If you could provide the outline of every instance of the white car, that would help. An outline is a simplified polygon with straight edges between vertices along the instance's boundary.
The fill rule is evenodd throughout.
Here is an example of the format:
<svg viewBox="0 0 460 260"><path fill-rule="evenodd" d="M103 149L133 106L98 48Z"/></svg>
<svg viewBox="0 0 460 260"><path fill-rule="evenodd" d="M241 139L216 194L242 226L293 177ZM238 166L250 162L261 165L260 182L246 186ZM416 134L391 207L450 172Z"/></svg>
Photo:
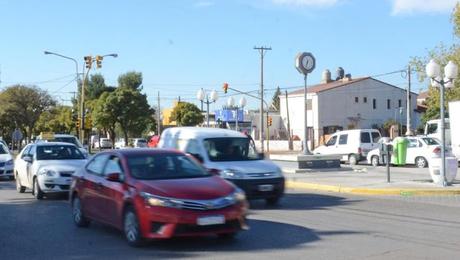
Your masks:
<svg viewBox="0 0 460 260"><path fill-rule="evenodd" d="M438 140L434 138L423 136L419 136L415 137L406 137L409 142L407 147L406 158L406 164L415 164L418 168L422 168L427 167L429 162L431 158L440 156L441 149L440 144ZM367 156L367 162L372 165L376 166L382 163L380 156L380 152L378 148L369 152Z"/></svg>
<svg viewBox="0 0 460 260"><path fill-rule="evenodd" d="M133 147L136 148L144 148L148 147L147 144L147 140L143 138L134 138L132 142L133 142Z"/></svg>
<svg viewBox="0 0 460 260"><path fill-rule="evenodd" d="M74 144L83 154L86 158L90 156L88 152L83 146L77 137L69 134L53 134L50 138L44 139L43 140L41 136L38 136L36 142L61 142Z"/></svg>
<svg viewBox="0 0 460 260"><path fill-rule="evenodd" d="M101 138L98 140L94 143L94 148L107 149L111 149L112 147L112 141L108 138Z"/></svg>
<svg viewBox="0 0 460 260"><path fill-rule="evenodd" d="M127 148L125 144L125 142L123 138L119 139L119 140L115 142L114 148L116 149L120 149Z"/></svg>
<svg viewBox="0 0 460 260"><path fill-rule="evenodd" d="M0 142L0 178L2 177L6 177L10 179L13 179L14 174L13 176L14 163L13 158L7 146Z"/></svg>
<svg viewBox="0 0 460 260"><path fill-rule="evenodd" d="M19 193L23 193L27 188L32 189L32 192L36 199L42 199L45 194L52 193L60 193L69 191L72 175L87 162L86 158L75 145L61 142L40 142L27 145L18 155L15 161L14 171L16 179L16 188Z"/></svg>

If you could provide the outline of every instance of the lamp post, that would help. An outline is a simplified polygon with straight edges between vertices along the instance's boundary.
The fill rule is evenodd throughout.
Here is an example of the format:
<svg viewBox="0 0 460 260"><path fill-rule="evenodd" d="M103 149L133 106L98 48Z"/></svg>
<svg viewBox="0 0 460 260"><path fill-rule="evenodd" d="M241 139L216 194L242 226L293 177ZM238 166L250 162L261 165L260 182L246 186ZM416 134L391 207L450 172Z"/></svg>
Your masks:
<svg viewBox="0 0 460 260"><path fill-rule="evenodd" d="M78 87L78 81L79 77L78 66L78 61L77 63L76 59L63 55L53 52L48 51L44 51L44 54L47 55L53 55L61 57L66 59L71 60L75 63L76 71L77 89Z"/></svg>
<svg viewBox="0 0 460 260"><path fill-rule="evenodd" d="M440 65L437 64L434 60L430 60L430 61L426 66L426 73L429 78L431 78L431 84L436 87L440 87L440 105L441 127L441 167L442 187L447 185L446 176L445 169L446 171L445 158L445 118L444 95L444 89L452 87L454 79L456 79L458 74L458 66L451 61L450 60L444 69L444 78L442 78Z"/></svg>
<svg viewBox="0 0 460 260"><path fill-rule="evenodd" d="M80 128L80 140L84 140L85 136L85 132L84 128L85 124L85 108L84 104L85 96L85 91L87 79L93 63L96 61L97 65L97 68L101 68L101 64L104 57L110 56L116 58L119 56L115 53L111 53L113 54L99 55L92 57L91 55L87 56L84 57L86 72L84 72L82 85L81 92L81 101L80 106L81 108L80 113L81 117Z"/></svg>
<svg viewBox="0 0 460 260"><path fill-rule="evenodd" d="M209 127L209 105L212 103L216 102L218 99L218 95L216 91L214 90L211 91L209 95L201 88L197 93L197 99L206 104L207 106L206 118L207 120L207 127Z"/></svg>
<svg viewBox="0 0 460 260"><path fill-rule="evenodd" d="M243 96L239 101L239 106L235 106L233 97L229 97L227 100L227 105L231 110L234 106L236 111L235 124L235 130L238 131L238 124L239 108L243 108L246 104L247 102L245 98ZM244 113L243 111L243 115L244 117Z"/></svg>

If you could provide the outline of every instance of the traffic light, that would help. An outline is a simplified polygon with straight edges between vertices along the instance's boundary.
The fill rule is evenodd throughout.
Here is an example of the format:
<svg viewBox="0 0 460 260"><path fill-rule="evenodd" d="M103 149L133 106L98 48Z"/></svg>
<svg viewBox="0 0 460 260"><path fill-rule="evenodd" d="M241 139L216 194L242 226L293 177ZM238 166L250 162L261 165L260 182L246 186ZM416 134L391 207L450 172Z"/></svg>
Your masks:
<svg viewBox="0 0 460 260"><path fill-rule="evenodd" d="M228 83L224 83L223 86L224 93L227 94L228 88Z"/></svg>
<svg viewBox="0 0 460 260"><path fill-rule="evenodd" d="M85 129L91 129L92 127L92 122L91 117L86 117L85 120Z"/></svg>
<svg viewBox="0 0 460 260"><path fill-rule="evenodd" d="M81 128L80 127L81 118L77 118L76 125L77 128Z"/></svg>
<svg viewBox="0 0 460 260"><path fill-rule="evenodd" d="M90 69L92 66L92 56L85 56L84 59L86 66L86 68Z"/></svg>
<svg viewBox="0 0 460 260"><path fill-rule="evenodd" d="M268 126L272 126L272 118L270 115L268 118Z"/></svg>
<svg viewBox="0 0 460 260"><path fill-rule="evenodd" d="M102 66L102 64L103 56L97 55L95 59L96 59L96 62L97 68L101 68Z"/></svg>

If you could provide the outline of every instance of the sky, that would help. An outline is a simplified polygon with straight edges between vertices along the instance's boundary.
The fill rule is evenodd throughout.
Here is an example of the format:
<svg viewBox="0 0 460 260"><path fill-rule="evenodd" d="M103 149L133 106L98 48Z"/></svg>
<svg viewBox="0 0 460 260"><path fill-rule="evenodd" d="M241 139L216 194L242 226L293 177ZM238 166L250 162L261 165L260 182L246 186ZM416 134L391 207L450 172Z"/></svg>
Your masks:
<svg viewBox="0 0 460 260"><path fill-rule="evenodd" d="M212 90L218 91L219 99L211 105L211 110L220 109L231 95L238 102L241 96L232 91L225 95L222 90L223 83L227 81L231 88L257 95L260 85L260 54L252 48L263 46L273 48L264 55L264 79L265 99L271 100L276 87L290 91L303 87L303 77L294 67L295 56L300 52L310 52L316 57L316 69L309 75L308 85L319 84L324 69L329 69L334 77L336 69L340 66L354 77L375 76L405 68L412 57L422 57L441 42L447 45L456 43L450 19L456 0L183 0L158 1L138 0L81 0L77 1L47 0L36 1L14 0L0 0L0 89L15 84L35 85L46 90L61 103L67 104L76 89L74 62L52 55L43 55L45 50L54 52L77 59L81 73L84 56L117 53L118 58L106 57L101 69L92 69L89 73L99 73L104 76L108 85L116 86L118 76L129 71L143 72L143 90L152 106L156 106L158 92L162 109L168 107L179 98L184 101L200 104L196 97L197 91L202 88L208 93ZM375 78L406 89L408 79L397 73ZM413 82L412 90L417 92L427 88L427 83ZM257 108L260 102L247 96L247 108Z"/></svg>

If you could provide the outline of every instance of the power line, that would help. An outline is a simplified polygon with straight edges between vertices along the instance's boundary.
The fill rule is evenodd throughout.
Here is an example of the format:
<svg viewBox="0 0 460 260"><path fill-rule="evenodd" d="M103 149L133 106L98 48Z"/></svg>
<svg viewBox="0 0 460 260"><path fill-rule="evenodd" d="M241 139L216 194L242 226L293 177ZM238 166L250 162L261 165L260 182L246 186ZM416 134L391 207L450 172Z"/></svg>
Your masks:
<svg viewBox="0 0 460 260"><path fill-rule="evenodd" d="M42 81L30 82L5 82L3 83L12 84L22 84L26 85L41 84L47 83L56 82L63 79L67 78L71 76L75 78L76 76L74 72L73 74L71 74L67 75L52 79ZM74 78L73 80L75 80Z"/></svg>

